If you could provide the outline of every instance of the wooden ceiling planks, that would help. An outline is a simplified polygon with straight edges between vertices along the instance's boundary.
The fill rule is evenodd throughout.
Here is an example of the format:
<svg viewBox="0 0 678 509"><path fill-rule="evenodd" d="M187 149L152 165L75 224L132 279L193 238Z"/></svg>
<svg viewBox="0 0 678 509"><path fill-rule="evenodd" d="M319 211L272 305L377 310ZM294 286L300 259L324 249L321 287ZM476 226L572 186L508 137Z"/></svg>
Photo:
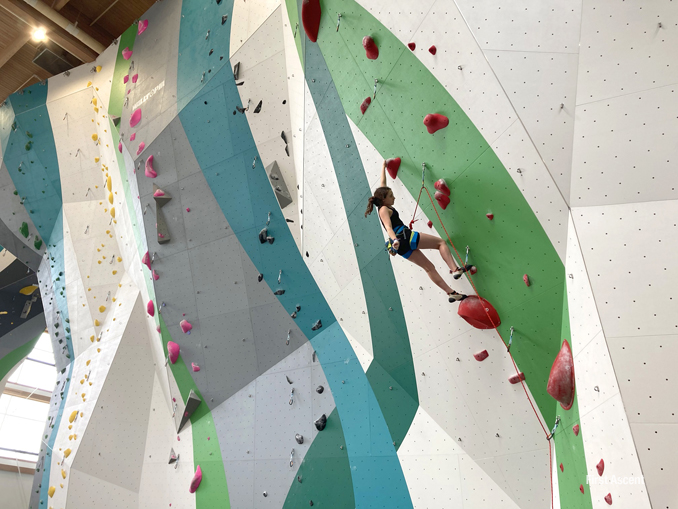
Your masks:
<svg viewBox="0 0 678 509"><path fill-rule="evenodd" d="M5 99L20 88L24 88L39 81L49 78L52 75L32 62L37 50L37 44L30 40L10 59L5 64L0 72L0 101Z"/></svg>

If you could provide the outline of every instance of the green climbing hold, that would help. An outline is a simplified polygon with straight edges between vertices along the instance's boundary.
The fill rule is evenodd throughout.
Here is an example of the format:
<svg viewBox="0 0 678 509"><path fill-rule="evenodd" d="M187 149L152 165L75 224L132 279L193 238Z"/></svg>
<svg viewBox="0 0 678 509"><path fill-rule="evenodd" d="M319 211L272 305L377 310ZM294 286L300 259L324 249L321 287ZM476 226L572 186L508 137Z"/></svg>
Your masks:
<svg viewBox="0 0 678 509"><path fill-rule="evenodd" d="M32 147L32 141L30 141L26 143L25 148L26 151L30 151Z"/></svg>
<svg viewBox="0 0 678 509"><path fill-rule="evenodd" d="M43 242L40 238L36 236L34 243L34 246L36 250L39 250L41 247L43 243Z"/></svg>
<svg viewBox="0 0 678 509"><path fill-rule="evenodd" d="M16 195L18 195L18 191L16 189L13 194Z"/></svg>
<svg viewBox="0 0 678 509"><path fill-rule="evenodd" d="M33 137L33 135L28 131L26 131L26 135L27 137L32 139Z"/></svg>
<svg viewBox="0 0 678 509"><path fill-rule="evenodd" d="M23 222L19 230L20 232L24 237L25 238L27 238L29 234L28 225L26 222Z"/></svg>

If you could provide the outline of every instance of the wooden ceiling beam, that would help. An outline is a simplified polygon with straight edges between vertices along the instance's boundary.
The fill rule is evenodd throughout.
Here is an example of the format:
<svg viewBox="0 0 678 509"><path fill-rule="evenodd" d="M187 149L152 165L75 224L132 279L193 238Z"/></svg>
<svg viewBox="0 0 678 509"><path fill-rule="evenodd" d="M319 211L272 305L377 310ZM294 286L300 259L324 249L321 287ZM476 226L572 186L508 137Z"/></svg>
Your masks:
<svg viewBox="0 0 678 509"><path fill-rule="evenodd" d="M98 55L97 53L57 24L22 0L0 0L0 6L8 11L15 16L33 27L38 27L42 26L46 29L49 39L63 48L85 63L94 61Z"/></svg>
<svg viewBox="0 0 678 509"><path fill-rule="evenodd" d="M66 5L60 12L60 14L69 20L73 25L77 21L79 29L102 44L104 47L108 47L116 38L106 30L96 24L91 25L91 20L84 15L71 5Z"/></svg>
<svg viewBox="0 0 678 509"><path fill-rule="evenodd" d="M23 33L18 35L10 45L0 52L0 68L6 64L30 39L31 35L28 33Z"/></svg>
<svg viewBox="0 0 678 509"><path fill-rule="evenodd" d="M53 6L52 7L54 10L59 11L70 1L68 0L57 0Z"/></svg>

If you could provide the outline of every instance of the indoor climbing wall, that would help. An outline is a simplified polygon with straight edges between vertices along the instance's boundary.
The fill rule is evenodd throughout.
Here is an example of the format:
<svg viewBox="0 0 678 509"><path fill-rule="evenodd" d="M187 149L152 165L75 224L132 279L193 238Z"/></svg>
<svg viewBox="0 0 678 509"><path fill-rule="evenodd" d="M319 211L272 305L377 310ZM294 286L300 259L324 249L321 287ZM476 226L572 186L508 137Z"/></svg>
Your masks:
<svg viewBox="0 0 678 509"><path fill-rule="evenodd" d="M339 507L592 508L670 506L674 498L672 444L671 340L675 334L672 276L674 178L671 173L675 71L665 49L675 42L676 9L667 5L567 3L545 6L533 0L498 6L470 1L236 0L189 2L158 2L94 62L13 94L0 109L0 243L17 259L4 268L0 296L14 316L32 301L28 322L0 315L0 376L26 353L33 331L46 327L53 340L58 373L32 493L31 507ZM475 264L478 272L455 281L436 250L425 254L454 290L487 298L498 314L481 305L479 323L462 319L464 304L451 304L420 267L384 252L387 237L375 213L365 218L367 199L379 185L381 162L391 158L389 183L402 218L420 232L442 238L455 251L456 263ZM608 479L635 479L610 486Z"/></svg>

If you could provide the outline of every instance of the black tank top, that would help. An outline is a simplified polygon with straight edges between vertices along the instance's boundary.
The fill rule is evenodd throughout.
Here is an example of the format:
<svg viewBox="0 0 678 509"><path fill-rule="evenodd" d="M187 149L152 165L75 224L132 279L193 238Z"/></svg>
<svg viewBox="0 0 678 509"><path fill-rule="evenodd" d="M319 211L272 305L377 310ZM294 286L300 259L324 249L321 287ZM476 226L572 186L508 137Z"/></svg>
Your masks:
<svg viewBox="0 0 678 509"><path fill-rule="evenodd" d="M388 208L392 211L391 220L392 227L395 231L397 227L402 226L404 227L404 224L400 218L399 215L398 211L394 208L390 207L386 207ZM381 208L380 206L379 209Z"/></svg>

